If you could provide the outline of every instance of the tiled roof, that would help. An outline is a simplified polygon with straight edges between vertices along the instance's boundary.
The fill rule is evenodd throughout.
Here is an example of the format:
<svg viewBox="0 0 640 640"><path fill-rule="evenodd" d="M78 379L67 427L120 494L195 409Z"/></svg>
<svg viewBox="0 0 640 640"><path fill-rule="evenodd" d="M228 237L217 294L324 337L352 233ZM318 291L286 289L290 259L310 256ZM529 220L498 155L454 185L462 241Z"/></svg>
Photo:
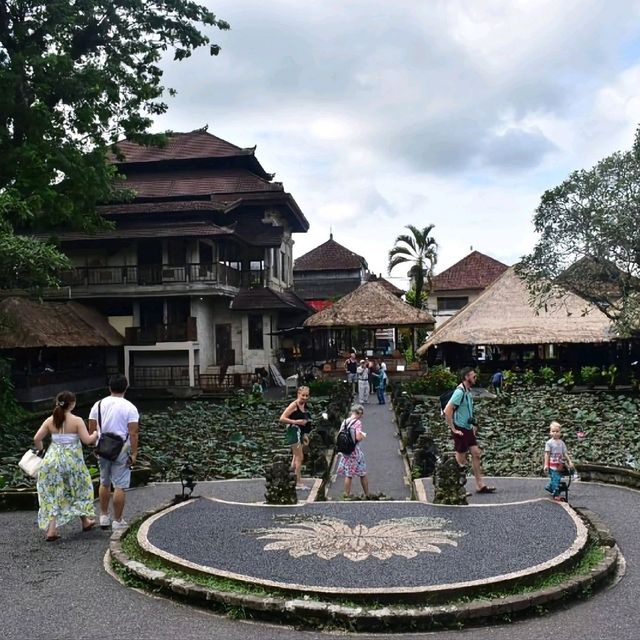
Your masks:
<svg viewBox="0 0 640 640"><path fill-rule="evenodd" d="M335 241L331 235L329 240L295 260L294 265L294 271L329 270L338 270L367 268L367 264L364 258L353 252Z"/></svg>
<svg viewBox="0 0 640 640"><path fill-rule="evenodd" d="M254 149L243 149L211 134L203 130L197 130L192 132L182 133L172 133L168 138L167 145L163 148L143 146L127 140L118 142L119 151L125 156L124 163L138 163L168 160L178 160L200 158L210 158L229 157L252 154Z"/></svg>
<svg viewBox="0 0 640 640"><path fill-rule="evenodd" d="M133 173L120 183L124 189L134 190L137 198L159 198L196 196L216 194L238 194L250 192L264 192L283 191L282 184L277 182L273 183L266 180L245 169L193 169L189 170L159 171L152 173Z"/></svg>
<svg viewBox="0 0 640 640"><path fill-rule="evenodd" d="M302 299L306 300L335 299L351 293L361 285L359 278L344 278L336 279L330 278L297 280L294 274L294 287L295 291Z"/></svg>
<svg viewBox="0 0 640 640"><path fill-rule="evenodd" d="M399 288L389 281L381 277L374 274L370 274L367 279L367 281L376 281L383 285L387 290L398 297L400 297L406 292Z"/></svg>
<svg viewBox="0 0 640 640"><path fill-rule="evenodd" d="M308 306L292 291L279 292L267 287L261 288L243 289L235 296L230 305L231 309L236 311L267 310L298 311L312 313Z"/></svg>
<svg viewBox="0 0 640 640"><path fill-rule="evenodd" d="M129 226L105 230L100 230L93 233L70 231L36 235L41 239L47 239L53 236L61 242L72 242L86 240L93 240L140 239L162 237L209 237L227 235L231 235L235 233L234 229L205 222L197 222L188 223L166 224L156 223L152 225Z"/></svg>
<svg viewBox="0 0 640 640"><path fill-rule="evenodd" d="M133 203L106 205L97 207L98 211L103 215L146 213L169 213L202 211L209 212L218 211L222 206L209 200L188 200L184 201L154 202Z"/></svg>
<svg viewBox="0 0 640 640"><path fill-rule="evenodd" d="M433 292L472 289L484 289L492 283L507 270L508 266L478 251L474 251L434 278Z"/></svg>

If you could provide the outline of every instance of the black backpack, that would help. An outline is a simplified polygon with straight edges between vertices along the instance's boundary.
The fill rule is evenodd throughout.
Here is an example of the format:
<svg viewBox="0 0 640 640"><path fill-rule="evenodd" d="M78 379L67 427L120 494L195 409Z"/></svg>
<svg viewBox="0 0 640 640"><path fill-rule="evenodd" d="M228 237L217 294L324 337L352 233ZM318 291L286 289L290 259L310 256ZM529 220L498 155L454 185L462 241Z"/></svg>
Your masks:
<svg viewBox="0 0 640 640"><path fill-rule="evenodd" d="M345 420L342 423L336 438L336 447L337 451L345 455L349 455L352 454L356 446L356 442L353 437L351 431L351 426L354 422Z"/></svg>
<svg viewBox="0 0 640 640"><path fill-rule="evenodd" d="M459 388L460 384L453 389L446 391L439 396L439 400L441 408L441 412L443 413L445 408L446 407L455 391ZM465 393L463 390L463 394Z"/></svg>

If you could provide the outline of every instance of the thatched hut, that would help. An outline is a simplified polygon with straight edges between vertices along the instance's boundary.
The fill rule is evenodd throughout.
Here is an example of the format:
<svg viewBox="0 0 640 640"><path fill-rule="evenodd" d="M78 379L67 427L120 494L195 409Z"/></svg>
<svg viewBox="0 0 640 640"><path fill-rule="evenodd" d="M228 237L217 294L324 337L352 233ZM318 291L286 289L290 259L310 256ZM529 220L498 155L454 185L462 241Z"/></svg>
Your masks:
<svg viewBox="0 0 640 640"><path fill-rule="evenodd" d="M39 302L21 297L11 297L0 301L0 356L11 361L11 373L16 395L22 401L32 401L50 398L63 388L77 391L105 387L107 366L117 367L124 339L101 314L77 302Z"/></svg>
<svg viewBox="0 0 640 640"><path fill-rule="evenodd" d="M348 337L343 343L364 348L368 345L373 346L373 335L376 329L391 328L405 328L413 330L420 327L429 330L433 330L434 320L429 313L415 308L399 299L377 280L363 284L354 291L337 301L334 305L315 314L305 321L304 326L314 331L321 330L333 335L337 332L347 333Z"/></svg>
<svg viewBox="0 0 640 640"><path fill-rule="evenodd" d="M476 299L465 307L455 316L440 326L417 351L423 358L435 348L439 348L446 363L456 365L470 357L472 348L483 346L488 348L494 358L513 362L525 359L540 360L561 360L577 364L581 362L594 364L603 359L602 354L608 354L610 344L617 339L611 321L597 308L578 296L569 292L555 303L551 302L539 310L532 306L527 286L511 267ZM595 353L600 349L600 356Z"/></svg>

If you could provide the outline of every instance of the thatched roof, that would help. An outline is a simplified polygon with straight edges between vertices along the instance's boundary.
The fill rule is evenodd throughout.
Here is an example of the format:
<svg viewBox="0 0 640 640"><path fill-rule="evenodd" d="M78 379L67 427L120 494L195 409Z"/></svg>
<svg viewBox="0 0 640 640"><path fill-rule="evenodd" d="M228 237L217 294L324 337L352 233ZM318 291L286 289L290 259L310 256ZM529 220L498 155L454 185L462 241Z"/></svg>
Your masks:
<svg viewBox="0 0 640 640"><path fill-rule="evenodd" d="M441 325L416 352L422 356L429 347L448 342L470 345L519 345L585 343L600 343L616 339L610 320L598 309L573 293L567 293L565 298L536 311L530 304L529 293L525 284L516 274L512 266L478 297L449 320Z"/></svg>
<svg viewBox="0 0 640 640"><path fill-rule="evenodd" d="M124 344L124 339L108 322L106 318L94 310L75 302L41 302L19 297L11 297L0 301L0 349L59 347L103 347L120 346Z"/></svg>
<svg viewBox="0 0 640 640"><path fill-rule="evenodd" d="M363 284L359 288L342 298L332 306L317 313L306 320L304 326L311 328L348 327L381 328L403 326L433 326L435 319L427 312L419 310L398 299L380 282L375 281Z"/></svg>

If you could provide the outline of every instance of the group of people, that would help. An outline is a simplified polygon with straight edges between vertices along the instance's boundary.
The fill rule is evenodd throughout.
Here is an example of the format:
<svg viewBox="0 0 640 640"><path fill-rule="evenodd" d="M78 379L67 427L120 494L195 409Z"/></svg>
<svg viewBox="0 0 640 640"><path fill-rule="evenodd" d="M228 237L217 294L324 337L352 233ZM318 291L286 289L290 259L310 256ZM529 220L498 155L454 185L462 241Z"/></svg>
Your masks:
<svg viewBox="0 0 640 640"><path fill-rule="evenodd" d="M377 398L379 404L385 404L385 393L388 379L386 362L380 361L379 363L366 357L358 361L355 350L352 350L344 365L347 383L351 384L353 393L358 396L358 402L361 404L368 404L370 395L377 389Z"/></svg>
<svg viewBox="0 0 640 640"><path fill-rule="evenodd" d="M90 412L87 426L82 418L73 413L76 406L76 397L71 391L62 391L56 397L52 415L44 421L34 436L35 447L39 451L44 450L44 439L50 436L51 441L37 476L37 489L39 502L38 527L45 531L45 540L52 542L60 538L59 527L79 517L83 533L92 529L96 524L93 487L91 477L83 456L82 445L95 446L102 435L108 433L119 437L123 442L121 451L114 461L98 456L100 474L99 497L99 524L102 529L124 529L127 525L124 519L125 491L130 485L131 468L136 461L138 453L138 431L139 415L135 406L124 397L128 386L127 378L121 374L115 374L109 381L110 395L95 403Z"/></svg>

